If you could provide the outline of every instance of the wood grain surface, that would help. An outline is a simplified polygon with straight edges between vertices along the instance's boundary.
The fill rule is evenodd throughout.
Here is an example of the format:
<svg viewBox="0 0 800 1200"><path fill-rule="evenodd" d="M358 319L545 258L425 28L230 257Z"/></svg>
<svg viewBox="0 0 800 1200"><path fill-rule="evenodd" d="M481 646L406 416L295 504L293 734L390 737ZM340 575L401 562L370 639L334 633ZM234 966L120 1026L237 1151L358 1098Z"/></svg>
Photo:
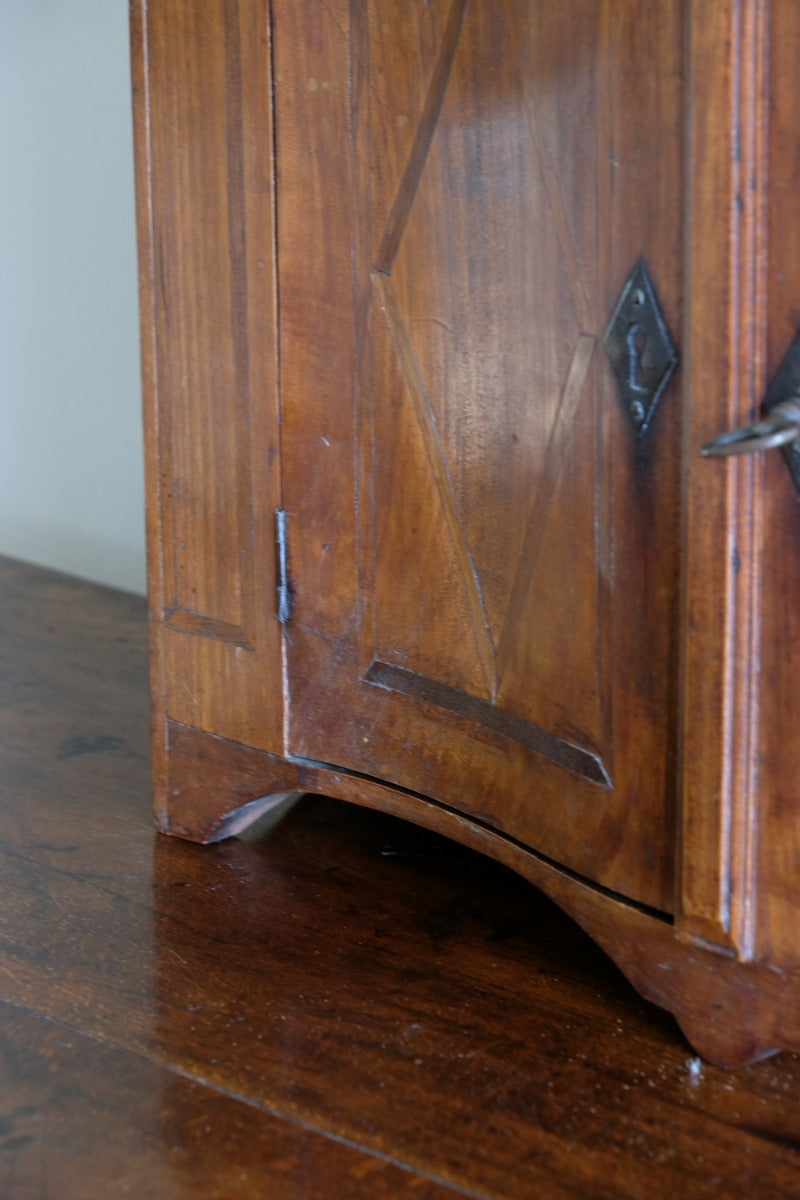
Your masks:
<svg viewBox="0 0 800 1200"><path fill-rule="evenodd" d="M800 622L800 508L779 457L703 462L698 448L713 436L756 415L768 380L800 320L796 206L799 17L796 0L661 1L297 0L135 0L131 7L149 510L154 795L160 828L200 841L221 837L261 811L270 792L310 790L376 806L486 849L540 886L597 938L640 991L673 1011L699 1051L727 1065L800 1044L796 778ZM680 364L638 433L631 422L648 370L665 383L655 337L618 298L633 267L651 276ZM616 356L606 354L612 312L625 313ZM644 305L649 286L630 290L630 305Z"/></svg>
<svg viewBox="0 0 800 1200"><path fill-rule="evenodd" d="M271 825L207 848L164 837L152 831L147 756L146 608L139 599L4 560L0 568L0 880L0 1195L11 1200L68 1200L101 1196L190 1197L521 1197L800 1196L800 1060L791 1053L730 1073L696 1060L671 1018L638 997L594 944L532 886L484 857L384 814L321 798L301 800Z"/></svg>
<svg viewBox="0 0 800 1200"><path fill-rule="evenodd" d="M649 9L629 0L491 4L457 0L305 3L273 8L279 339L283 498L288 517L294 614L285 632L286 751L397 784L490 824L587 878L665 912L674 911L680 560L681 391L670 383L647 437L637 438L608 368L603 336L629 272L644 256L672 331L682 322L685 7L671 1Z"/></svg>

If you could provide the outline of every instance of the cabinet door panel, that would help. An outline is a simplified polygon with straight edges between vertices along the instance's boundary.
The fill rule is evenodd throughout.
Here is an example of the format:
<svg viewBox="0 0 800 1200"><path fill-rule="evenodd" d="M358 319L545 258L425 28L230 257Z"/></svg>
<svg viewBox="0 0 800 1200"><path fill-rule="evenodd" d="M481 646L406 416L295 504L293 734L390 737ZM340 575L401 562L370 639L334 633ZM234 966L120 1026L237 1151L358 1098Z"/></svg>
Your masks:
<svg viewBox="0 0 800 1200"><path fill-rule="evenodd" d="M672 908L679 571L680 412L678 386L669 385L648 432L639 438L615 391L602 338L627 274L644 257L673 332L680 330L683 221L683 5L606 1L375 3L291 6L275 15L280 343L284 502L288 513L293 616L286 628L289 753L384 779L470 813L587 876L662 909Z"/></svg>

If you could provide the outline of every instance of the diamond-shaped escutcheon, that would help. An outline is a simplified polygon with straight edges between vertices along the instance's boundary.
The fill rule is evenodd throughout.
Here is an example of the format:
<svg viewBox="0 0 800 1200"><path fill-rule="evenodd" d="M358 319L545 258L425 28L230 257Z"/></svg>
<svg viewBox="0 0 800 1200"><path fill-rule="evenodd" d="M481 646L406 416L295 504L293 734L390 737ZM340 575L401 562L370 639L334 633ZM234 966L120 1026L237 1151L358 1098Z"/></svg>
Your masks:
<svg viewBox="0 0 800 1200"><path fill-rule="evenodd" d="M661 395L677 364L677 353L666 328L656 296L644 263L641 259L633 269L624 286L604 336L605 345L620 397L638 435L644 434L650 423Z"/></svg>

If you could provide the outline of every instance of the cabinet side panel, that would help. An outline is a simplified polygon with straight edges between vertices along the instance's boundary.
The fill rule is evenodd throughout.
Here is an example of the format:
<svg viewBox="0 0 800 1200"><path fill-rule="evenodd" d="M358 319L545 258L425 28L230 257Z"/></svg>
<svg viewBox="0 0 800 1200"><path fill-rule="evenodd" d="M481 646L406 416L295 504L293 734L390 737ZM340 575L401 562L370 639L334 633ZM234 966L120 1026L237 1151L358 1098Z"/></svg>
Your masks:
<svg viewBox="0 0 800 1200"><path fill-rule="evenodd" d="M281 747L280 636L274 613L273 509L279 505L271 95L269 31L265 6L247 0L210 3L155 0L133 14L139 227L150 552L150 594L160 672L153 685L171 718L268 749Z"/></svg>

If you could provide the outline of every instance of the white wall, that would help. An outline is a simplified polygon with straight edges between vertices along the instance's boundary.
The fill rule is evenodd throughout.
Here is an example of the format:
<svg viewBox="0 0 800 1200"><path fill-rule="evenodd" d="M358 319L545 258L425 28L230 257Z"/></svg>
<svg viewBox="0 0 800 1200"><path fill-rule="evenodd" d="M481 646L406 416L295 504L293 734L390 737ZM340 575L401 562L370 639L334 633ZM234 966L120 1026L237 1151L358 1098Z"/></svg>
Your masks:
<svg viewBox="0 0 800 1200"><path fill-rule="evenodd" d="M0 552L136 591L144 591L143 505L127 3L123 0L0 0Z"/></svg>

